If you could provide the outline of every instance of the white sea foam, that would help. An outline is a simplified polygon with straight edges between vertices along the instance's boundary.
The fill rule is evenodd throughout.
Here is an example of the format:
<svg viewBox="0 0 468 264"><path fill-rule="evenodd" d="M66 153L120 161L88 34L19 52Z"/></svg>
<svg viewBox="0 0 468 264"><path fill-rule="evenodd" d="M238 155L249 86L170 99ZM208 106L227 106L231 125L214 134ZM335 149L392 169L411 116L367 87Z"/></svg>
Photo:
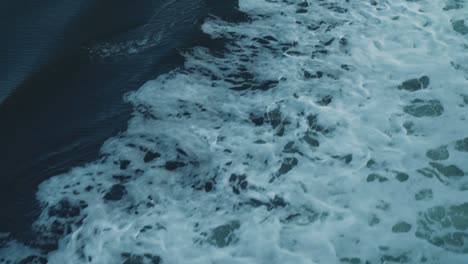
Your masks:
<svg viewBox="0 0 468 264"><path fill-rule="evenodd" d="M251 17L251 21L237 24L213 18L203 25L203 30L213 37L227 40L227 50L221 54L200 47L185 53L185 67L159 77L126 97L135 106L135 113L126 132L107 141L102 149L105 158L49 180L41 185L37 197L46 207L35 226L46 235L54 220L71 229L59 244L59 249L47 255L50 263L218 263L467 263L468 255L468 162L468 125L467 61L463 59L468 50L468 35L456 31L453 22L468 18L468 4L463 1L420 0L406 1L308 1L240 0L240 9Z"/></svg>

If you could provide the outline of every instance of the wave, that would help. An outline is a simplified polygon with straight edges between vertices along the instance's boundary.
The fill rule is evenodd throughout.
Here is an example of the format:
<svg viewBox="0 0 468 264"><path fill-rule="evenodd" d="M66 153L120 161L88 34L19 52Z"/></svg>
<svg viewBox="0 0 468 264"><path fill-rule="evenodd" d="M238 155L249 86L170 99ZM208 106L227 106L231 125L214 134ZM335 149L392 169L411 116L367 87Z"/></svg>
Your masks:
<svg viewBox="0 0 468 264"><path fill-rule="evenodd" d="M467 16L464 1L309 1L241 0L239 9L249 16L247 21L228 21L215 17L207 20L201 28L215 40L222 40L223 49L216 50L199 47L183 51L185 66L160 76L125 97L135 109L126 131L107 141L102 148L103 158L41 183L37 196L44 209L34 225L37 235L35 258L54 263L405 263L463 263L468 252L468 204L466 200L468 136L465 117L467 104L465 64L461 58L468 45L464 24ZM0 252L4 256L20 259L17 245L10 240Z"/></svg>

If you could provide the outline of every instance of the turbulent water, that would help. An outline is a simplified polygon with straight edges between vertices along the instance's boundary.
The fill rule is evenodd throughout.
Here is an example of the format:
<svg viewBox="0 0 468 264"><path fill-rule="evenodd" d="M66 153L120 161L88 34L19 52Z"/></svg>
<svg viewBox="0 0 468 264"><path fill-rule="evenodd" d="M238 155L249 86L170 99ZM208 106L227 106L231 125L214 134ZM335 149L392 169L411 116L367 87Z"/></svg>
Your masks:
<svg viewBox="0 0 468 264"><path fill-rule="evenodd" d="M224 42L225 48L217 51L196 47L182 53L186 59L184 67L161 76L126 96L135 109L127 131L107 141L102 148L104 158L53 178L41 184L37 197L45 208L33 227L37 234L36 242L28 246L8 239L8 233L0 236L2 263L71 263L430 263L468 263L468 142L468 3L463 0L378 0L346 1L240 0L240 10L248 15L248 22L229 22L213 17L203 24L202 29L211 36Z"/></svg>

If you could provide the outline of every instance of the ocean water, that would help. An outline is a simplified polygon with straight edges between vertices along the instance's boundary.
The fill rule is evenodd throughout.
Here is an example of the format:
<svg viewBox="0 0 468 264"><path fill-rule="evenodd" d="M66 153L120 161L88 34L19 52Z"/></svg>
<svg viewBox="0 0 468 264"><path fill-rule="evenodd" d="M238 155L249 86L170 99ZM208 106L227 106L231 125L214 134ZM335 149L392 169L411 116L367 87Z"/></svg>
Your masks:
<svg viewBox="0 0 468 264"><path fill-rule="evenodd" d="M3 216L0 220L0 231L23 236L39 211L35 199L37 184L52 176L65 172L71 168L99 158L99 148L105 140L125 130L132 111L131 105L123 101L123 94L138 88L148 80L181 65L183 61L177 50L193 46L206 38L198 27L203 18L214 9L203 1L173 1L145 0L132 3L125 0L83 1L64 1L50 0L38 2L34 0L21 0L16 2L0 3L0 27L4 38L9 40L0 44L0 93L12 91L5 101L0 101L0 206ZM107 48L112 51L112 56L104 56L102 51Z"/></svg>
<svg viewBox="0 0 468 264"><path fill-rule="evenodd" d="M13 239L6 233L0 235L0 263L98 263L423 263L468 263L468 123L468 2L461 0L375 0L365 1L239 0L239 8L249 19L228 21L213 15L201 25L203 31L224 44L222 49L195 47L180 52L185 57L185 65L149 81L136 91L126 94L124 99L134 107L127 130L107 140L101 150L102 158L51 178L41 184L36 196L44 209L33 225L37 239L27 245ZM95 54L115 56L105 47Z"/></svg>

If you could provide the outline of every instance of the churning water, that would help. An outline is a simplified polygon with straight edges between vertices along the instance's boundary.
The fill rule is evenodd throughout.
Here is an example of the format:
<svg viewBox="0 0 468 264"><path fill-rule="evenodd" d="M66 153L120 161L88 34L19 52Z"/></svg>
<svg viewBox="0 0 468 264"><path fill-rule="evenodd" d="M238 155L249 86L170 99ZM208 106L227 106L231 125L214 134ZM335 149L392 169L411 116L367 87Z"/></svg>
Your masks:
<svg viewBox="0 0 468 264"><path fill-rule="evenodd" d="M468 23L468 3L463 0L364 0L360 1L240 0L240 10L248 15L247 21L230 22L211 16L201 28L215 40L222 40L226 46L221 51L197 47L183 52L185 65L159 77L124 97L135 109L126 131L108 140L102 148L103 158L41 183L37 198L45 208L33 226L39 237L34 245L28 246L9 240L0 252L6 261L23 259L26 253L47 258L49 263L351 263L468 263ZM54 244L58 249L47 253L40 250Z"/></svg>

